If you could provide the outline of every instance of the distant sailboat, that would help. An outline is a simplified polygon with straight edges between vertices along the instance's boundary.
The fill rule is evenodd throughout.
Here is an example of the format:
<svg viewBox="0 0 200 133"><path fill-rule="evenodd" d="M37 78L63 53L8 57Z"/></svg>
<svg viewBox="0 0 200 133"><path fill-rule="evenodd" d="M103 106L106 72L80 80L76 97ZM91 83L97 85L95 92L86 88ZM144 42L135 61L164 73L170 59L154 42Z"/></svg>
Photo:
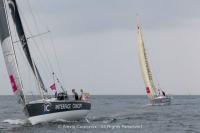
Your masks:
<svg viewBox="0 0 200 133"><path fill-rule="evenodd" d="M139 50L139 55L140 65L144 82L146 87L146 92L149 99L152 104L155 105L170 104L171 102L171 98L165 94L165 92L156 86L154 80L153 81L153 76L150 67L149 62L145 48L142 34L141 30L140 21L139 23L139 18L137 15L137 43Z"/></svg>
<svg viewBox="0 0 200 133"><path fill-rule="evenodd" d="M91 105L89 101L79 101L81 100L73 101L75 100L70 101L67 99L64 91L58 94L57 98L48 97L48 91L45 86L43 82L42 77L39 72L39 70L35 63L28 45L27 37L26 37L18 8L16 0L0 0L0 40L3 53L5 62L13 91L17 98L17 103L21 104L28 119L32 125L40 123L45 122L53 121L57 119L78 120L84 118L89 112L91 108ZM10 28L14 28L12 27L16 28L17 35L20 40L21 45L23 49L23 54L25 55L27 62L26 62L30 67L30 73L32 73L37 82L37 87L40 93L41 99L33 101L28 101L24 93L24 89L23 82L20 75L19 71L19 67L16 53L12 38L12 36ZM8 17L8 12L12 19L15 25L10 26ZM52 90L56 90L55 85L51 86ZM11 10L7 12L7 7Z"/></svg>

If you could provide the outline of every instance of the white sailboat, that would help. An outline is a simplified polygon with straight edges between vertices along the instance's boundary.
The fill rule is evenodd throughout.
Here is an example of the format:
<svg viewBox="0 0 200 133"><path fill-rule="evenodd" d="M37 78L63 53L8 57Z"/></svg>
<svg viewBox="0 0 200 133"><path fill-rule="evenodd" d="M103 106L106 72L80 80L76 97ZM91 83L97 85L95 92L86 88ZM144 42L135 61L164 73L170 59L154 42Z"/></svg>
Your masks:
<svg viewBox="0 0 200 133"><path fill-rule="evenodd" d="M26 37L17 4L16 0L0 0L0 40L3 53L6 66L12 87L14 93L17 99L17 102L22 105L25 114L32 125L40 123L45 122L53 121L57 119L74 120L78 120L86 117L89 112L91 108L91 105L89 101L85 101L77 100L78 101L71 100L73 101L68 100L66 92L64 91L57 96L59 97L54 98L52 97L48 98L48 91L45 86L43 82L42 77L39 72L39 70L35 63L28 45L27 37ZM12 41L11 27L16 29L16 33L20 41L19 41L23 50L23 54L26 56L27 63L30 67L30 73L32 73L37 82L38 89L40 93L41 99L33 101L28 101L26 96L24 93L23 79L22 81L19 71L19 67L17 57L17 53L16 55L13 39ZM9 22L8 15L12 16L12 20L14 25L11 26Z"/></svg>
<svg viewBox="0 0 200 133"><path fill-rule="evenodd" d="M146 92L148 97L150 101L153 105L157 105L170 104L171 102L171 97L167 96L164 91L156 86L154 80L153 81L153 76L150 67L149 62L146 51L144 44L143 38L141 30L141 26L139 21L139 17L137 15L137 43L139 51L139 57L140 65L144 82L146 87Z"/></svg>

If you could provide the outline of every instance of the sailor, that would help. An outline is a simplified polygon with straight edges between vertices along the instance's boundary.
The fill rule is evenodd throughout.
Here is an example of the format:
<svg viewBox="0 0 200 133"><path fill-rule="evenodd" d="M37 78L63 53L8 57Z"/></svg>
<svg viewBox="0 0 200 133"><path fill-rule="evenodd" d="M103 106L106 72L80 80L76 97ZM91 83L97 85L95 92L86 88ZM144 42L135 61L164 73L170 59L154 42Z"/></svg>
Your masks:
<svg viewBox="0 0 200 133"><path fill-rule="evenodd" d="M67 91L64 91L64 98L65 100L69 100L68 94Z"/></svg>
<svg viewBox="0 0 200 133"><path fill-rule="evenodd" d="M86 100L85 96L85 92L84 94L83 89L80 90L81 94L80 99L81 100L85 101Z"/></svg>
<svg viewBox="0 0 200 133"><path fill-rule="evenodd" d="M165 92L163 90L162 92L163 96L166 96Z"/></svg>
<svg viewBox="0 0 200 133"><path fill-rule="evenodd" d="M74 90L76 89L72 89L72 93L74 94L73 98L74 96L75 100L79 100L78 93Z"/></svg>
<svg viewBox="0 0 200 133"><path fill-rule="evenodd" d="M57 95L57 90L55 93L55 98L57 98L58 94Z"/></svg>
<svg viewBox="0 0 200 133"><path fill-rule="evenodd" d="M160 91L160 89L158 89L158 96L161 96Z"/></svg>

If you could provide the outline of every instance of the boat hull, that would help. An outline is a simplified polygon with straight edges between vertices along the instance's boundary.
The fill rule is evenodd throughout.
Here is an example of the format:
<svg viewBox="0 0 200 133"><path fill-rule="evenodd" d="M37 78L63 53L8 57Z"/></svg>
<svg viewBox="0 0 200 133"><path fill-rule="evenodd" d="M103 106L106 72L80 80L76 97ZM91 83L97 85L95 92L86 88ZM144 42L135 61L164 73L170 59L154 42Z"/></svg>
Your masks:
<svg viewBox="0 0 200 133"><path fill-rule="evenodd" d="M79 120L86 117L89 112L89 110L77 110L75 111L69 111L54 113L49 114L41 115L30 117L28 119L31 124L34 125L41 123L50 122L57 120L62 119L70 121L74 121Z"/></svg>
<svg viewBox="0 0 200 133"><path fill-rule="evenodd" d="M156 99L151 100L152 105L170 105L171 103L171 97L167 96L160 96L158 97L154 98Z"/></svg>
<svg viewBox="0 0 200 133"><path fill-rule="evenodd" d="M49 122L54 121L58 119L62 119L71 121L83 119L85 117L86 117L89 112L91 108L91 104L89 102L79 101L64 101L66 100L61 101L55 100L57 101L38 101L31 103L27 104L26 106L28 117L29 115L28 119L32 125L34 125L40 123Z"/></svg>

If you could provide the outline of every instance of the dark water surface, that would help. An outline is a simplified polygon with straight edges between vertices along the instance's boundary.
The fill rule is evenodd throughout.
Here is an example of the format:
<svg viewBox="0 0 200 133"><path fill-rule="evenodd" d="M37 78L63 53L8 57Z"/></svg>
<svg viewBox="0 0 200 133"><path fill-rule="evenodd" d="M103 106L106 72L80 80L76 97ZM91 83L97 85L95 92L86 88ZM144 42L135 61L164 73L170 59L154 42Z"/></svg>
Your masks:
<svg viewBox="0 0 200 133"><path fill-rule="evenodd" d="M82 120L78 122L68 122L63 120L59 120L55 122L49 123L40 124L33 126L29 125L26 121L24 115L21 110L14 97L12 96L0 96L0 133L66 133L86 133L113 133L161 133L200 133L200 96L175 96L171 105L167 106L153 106L149 105L146 96L92 96L92 109L88 116L87 120Z"/></svg>

